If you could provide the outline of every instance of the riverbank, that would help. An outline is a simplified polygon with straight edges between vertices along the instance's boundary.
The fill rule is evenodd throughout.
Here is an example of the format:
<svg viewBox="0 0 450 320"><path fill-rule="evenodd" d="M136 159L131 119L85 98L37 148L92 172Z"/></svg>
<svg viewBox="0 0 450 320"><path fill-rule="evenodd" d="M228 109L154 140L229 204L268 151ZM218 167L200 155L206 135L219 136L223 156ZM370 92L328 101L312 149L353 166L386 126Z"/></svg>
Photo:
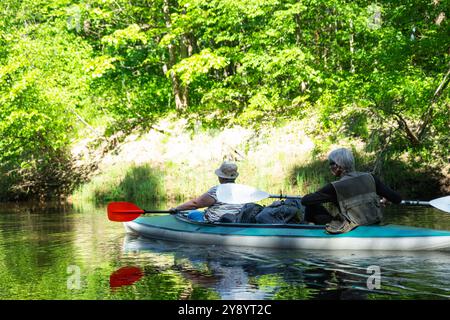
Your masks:
<svg viewBox="0 0 450 320"><path fill-rule="evenodd" d="M317 138L308 133L308 124L304 121L291 121L277 127L265 128L256 131L238 126L221 130L213 130L189 129L185 121L164 119L151 130L141 135L130 135L119 145L110 152L103 156L89 182L82 185L71 196L72 200L92 201L98 203L123 200L135 202L142 205L157 201L176 203L201 194L218 182L213 170L224 160L237 161L240 174L236 182L253 186L271 193L296 194L305 194L334 179L329 172L326 160L327 153L334 148L343 146L354 149L357 169L372 171L377 160L376 154L365 151L367 145L362 141L341 140L338 144L326 144L317 143ZM393 188L400 191L404 198L428 199L448 192L449 182L448 168L416 167L400 157L383 164L380 171L380 177ZM86 145L81 143L73 148L74 155L81 159L80 164L88 161Z"/></svg>
<svg viewBox="0 0 450 320"><path fill-rule="evenodd" d="M97 174L86 184L77 189L72 198L101 202L115 200L124 200L140 202L157 201L180 201L202 193L218 181L213 171L225 160L231 160L237 162L240 174L238 182L274 192L295 193L303 192L303 184L299 186L292 184L292 180L305 179L302 175L294 176L295 167L300 163L307 163L315 145L303 131L298 129L302 125L296 121L281 127L262 130L258 132L240 127L236 127L223 130L188 130L184 121L180 120L174 122L162 121L152 130L140 136L134 135L130 136L112 152L106 155L99 164Z"/></svg>

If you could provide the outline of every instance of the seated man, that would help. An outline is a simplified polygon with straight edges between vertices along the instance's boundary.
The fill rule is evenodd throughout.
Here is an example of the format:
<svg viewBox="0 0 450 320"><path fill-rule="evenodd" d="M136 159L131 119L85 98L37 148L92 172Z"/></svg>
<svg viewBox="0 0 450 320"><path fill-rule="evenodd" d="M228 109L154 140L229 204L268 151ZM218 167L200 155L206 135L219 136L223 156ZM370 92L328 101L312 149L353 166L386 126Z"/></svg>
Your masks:
<svg viewBox="0 0 450 320"><path fill-rule="evenodd" d="M223 221L223 217L232 217L238 214L243 205L244 204L226 204L218 201L216 194L218 184L207 191L207 192L194 199L188 201L180 205L175 208L171 208L170 211L182 211L193 210L206 207L204 216L200 211L194 211L189 214L189 218L199 221L207 221L212 222ZM218 178L220 184L227 183L234 183L239 174L237 170L237 165L232 162L225 161L215 172Z"/></svg>

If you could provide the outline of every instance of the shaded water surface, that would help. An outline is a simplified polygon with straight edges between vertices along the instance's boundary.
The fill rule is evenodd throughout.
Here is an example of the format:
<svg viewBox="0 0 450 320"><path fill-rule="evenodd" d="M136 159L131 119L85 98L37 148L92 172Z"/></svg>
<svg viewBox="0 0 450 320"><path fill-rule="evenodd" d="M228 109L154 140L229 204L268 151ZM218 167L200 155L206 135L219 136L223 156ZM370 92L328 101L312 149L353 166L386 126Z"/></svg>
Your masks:
<svg viewBox="0 0 450 320"><path fill-rule="evenodd" d="M107 218L105 207L96 208L91 205L63 206L2 205L0 209L0 299L268 299L450 299L450 252L416 252L301 251L191 245L186 243L176 243L148 240L125 234L122 224L110 222ZM430 208L393 207L385 213L386 222L414 226L450 230L450 215Z"/></svg>

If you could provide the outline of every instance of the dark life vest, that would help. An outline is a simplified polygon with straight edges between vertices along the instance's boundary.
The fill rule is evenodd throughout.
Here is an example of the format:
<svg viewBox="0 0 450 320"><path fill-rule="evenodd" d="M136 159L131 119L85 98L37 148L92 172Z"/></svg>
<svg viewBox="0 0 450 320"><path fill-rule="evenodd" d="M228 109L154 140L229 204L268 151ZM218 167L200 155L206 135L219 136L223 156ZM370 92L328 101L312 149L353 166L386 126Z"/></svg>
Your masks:
<svg viewBox="0 0 450 320"><path fill-rule="evenodd" d="M382 218L382 214L380 204L380 199L376 192L376 186L375 181L372 175L368 173L356 172L351 172L332 184L336 191L340 212L341 215L348 220L359 225L366 225L380 222Z"/></svg>

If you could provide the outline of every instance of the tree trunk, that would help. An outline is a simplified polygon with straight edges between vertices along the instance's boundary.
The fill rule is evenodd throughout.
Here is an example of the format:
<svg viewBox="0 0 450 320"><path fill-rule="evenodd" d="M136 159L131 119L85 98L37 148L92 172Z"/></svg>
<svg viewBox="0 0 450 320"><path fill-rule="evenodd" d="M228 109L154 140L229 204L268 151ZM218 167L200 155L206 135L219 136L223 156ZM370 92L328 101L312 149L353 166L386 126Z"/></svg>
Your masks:
<svg viewBox="0 0 450 320"><path fill-rule="evenodd" d="M301 24L300 16L299 14L295 14L294 17L296 24L295 30L296 44L298 46L300 46L302 37L302 33Z"/></svg>
<svg viewBox="0 0 450 320"><path fill-rule="evenodd" d="M172 89L173 91L176 109L182 111L187 109L188 105L188 92L187 87L182 84L179 78L171 68L176 64L177 53L181 49L172 43L168 44L169 57L169 61L165 64L163 68L165 72L169 71L170 78L172 83ZM170 0L164 0L163 7L163 11L166 27L170 32L172 25L170 14L170 6L171 8Z"/></svg>
<svg viewBox="0 0 450 320"><path fill-rule="evenodd" d="M351 18L350 20L350 35L349 39L350 55L350 71L351 73L355 73L355 68L353 63L354 47L354 39L353 26L353 22Z"/></svg>
<svg viewBox="0 0 450 320"><path fill-rule="evenodd" d="M425 135L429 124L432 120L433 116L433 112L435 104L442 93L448 85L448 84L450 80L450 70L449 68L443 79L436 90L434 94L428 110L424 113L422 117L423 121L418 131L418 137L422 140Z"/></svg>

